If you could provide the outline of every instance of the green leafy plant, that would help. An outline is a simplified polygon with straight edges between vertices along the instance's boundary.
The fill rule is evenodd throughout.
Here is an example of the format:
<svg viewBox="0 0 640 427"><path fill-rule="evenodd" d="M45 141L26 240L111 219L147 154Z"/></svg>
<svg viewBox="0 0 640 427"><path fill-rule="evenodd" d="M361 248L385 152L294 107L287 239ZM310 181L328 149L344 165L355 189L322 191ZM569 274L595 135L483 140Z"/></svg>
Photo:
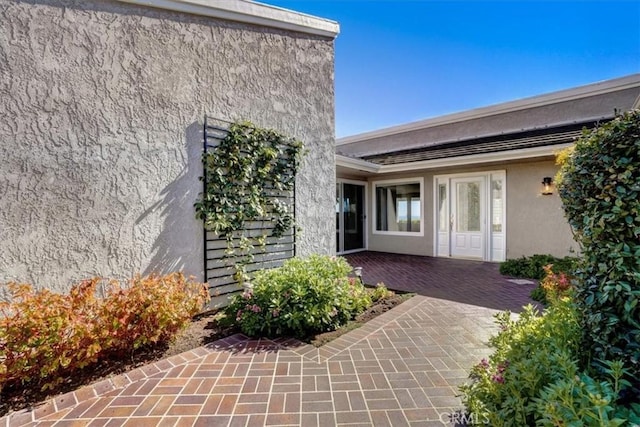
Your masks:
<svg viewBox="0 0 640 427"><path fill-rule="evenodd" d="M550 306L541 314L531 306L527 306L517 319L513 319L509 312L495 315L501 332L490 339L490 344L495 350L488 359L484 359L471 370L471 382L460 387L463 400L470 414L468 418L480 425L504 426L633 426L637 424L640 415L634 388L628 371L622 361L605 361L602 378L596 379L591 370L580 365L583 353L581 315L580 309L573 299L575 288L564 273L555 273L551 266L546 266L541 288Z"/></svg>
<svg viewBox="0 0 640 427"><path fill-rule="evenodd" d="M545 268L550 265L553 266L553 270L570 278L573 272L577 267L579 262L579 258L569 256L561 258L557 258L551 255L545 254L537 254L532 256L513 259L508 260L500 264L500 273L508 276L535 279L540 280L544 278L546 274ZM540 284L531 291L530 298L547 305L547 294Z"/></svg>
<svg viewBox="0 0 640 427"><path fill-rule="evenodd" d="M242 332L250 336L273 336L290 335L303 338L315 333L332 330L344 324L371 304L371 298L365 287L357 280L347 276L351 270L349 264L342 258L315 255L305 259L294 258L286 261L281 268L260 271L252 281L253 289L233 297L231 304L225 310L228 319L238 325Z"/></svg>
<svg viewBox="0 0 640 427"><path fill-rule="evenodd" d="M558 273L554 272L554 266L550 264L544 267L545 276L541 281L539 286L543 289L545 301L553 303L563 298L571 296L573 294L574 288L571 282L571 277L563 272Z"/></svg>
<svg viewBox="0 0 640 427"><path fill-rule="evenodd" d="M550 384L558 378L564 378L566 367L573 364L579 345L580 332L576 307L566 298L545 311L544 316L531 306L526 307L517 320L513 320L509 312L500 313L495 316L501 331L490 340L490 344L495 350L491 357L483 360L471 370L472 382L461 386L462 399L473 419L487 421L489 425L496 427L505 426L533 426L539 417L536 400L545 385Z"/></svg>
<svg viewBox="0 0 640 427"><path fill-rule="evenodd" d="M530 298L535 301L537 301L543 304L543 305L547 305L548 303L546 297L546 293L544 289L539 285L532 290L530 294Z"/></svg>
<svg viewBox="0 0 640 427"><path fill-rule="evenodd" d="M640 378L640 257L640 109L623 114L591 131L585 131L570 151L562 153L558 159L562 167L556 180L567 218L581 247L584 263L577 271L578 283L576 291L576 300L582 313L583 343L586 349L586 358L596 366L604 361L621 360L630 378Z"/></svg>
<svg viewBox="0 0 640 427"><path fill-rule="evenodd" d="M376 302L390 297L394 295L394 292L388 289L384 284L385 283L379 282L371 291L371 298L373 302Z"/></svg>
<svg viewBox="0 0 640 427"><path fill-rule="evenodd" d="M236 269L235 278L240 284L248 279L246 265L253 261L256 247L264 249L269 236L279 237L294 226L294 214L286 200L294 190L295 178L303 153L303 143L273 130L259 128L249 122L237 122L230 125L227 134L214 149L203 153L203 167L206 173L200 180L206 180L204 192L195 204L197 218L202 219L206 230L213 232L227 240L225 256ZM270 225L272 231L258 234L251 231L251 223L263 223L261 229L268 229L263 225Z"/></svg>
<svg viewBox="0 0 640 427"><path fill-rule="evenodd" d="M623 377L629 377L621 361L607 362L604 371L606 381L600 381L585 373L578 373L575 363L567 364L562 378L545 387L536 400L536 412L539 416L536 425L553 427L558 426L634 426L640 424L640 403L632 403L628 407L617 403L622 388L632 385Z"/></svg>
<svg viewBox="0 0 640 427"><path fill-rule="evenodd" d="M54 386L76 372L110 355L131 353L136 348L169 340L188 323L192 316L201 310L209 295L204 284L195 282L180 273L174 273L164 276L152 275L145 277L137 276L126 286L114 281L106 285L106 294L104 298L96 298L96 288L104 282L98 278L84 281L74 286L68 294L58 294L45 289L36 292L29 284L8 284L12 302L0 302L0 388L14 384L31 384L46 389Z"/></svg>
<svg viewBox="0 0 640 427"><path fill-rule="evenodd" d="M533 279L539 280L545 277L545 272L544 267L551 264L556 272L560 273L571 274L578 264L579 258L569 256L562 258L558 258L548 254L537 254L529 257L524 257L506 260L500 264L500 273L508 276Z"/></svg>

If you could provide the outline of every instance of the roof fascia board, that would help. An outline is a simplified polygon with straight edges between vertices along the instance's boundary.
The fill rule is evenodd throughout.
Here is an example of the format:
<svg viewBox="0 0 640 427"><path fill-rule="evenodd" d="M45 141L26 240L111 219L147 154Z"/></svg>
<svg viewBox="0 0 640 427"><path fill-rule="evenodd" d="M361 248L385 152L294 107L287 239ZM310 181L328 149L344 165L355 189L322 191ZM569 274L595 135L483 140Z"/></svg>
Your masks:
<svg viewBox="0 0 640 427"><path fill-rule="evenodd" d="M418 130L430 127L464 121L537 107L598 95L640 86L640 73L632 75L564 90L493 105L441 116L355 135L341 138L336 141L336 145L341 145Z"/></svg>
<svg viewBox="0 0 640 427"><path fill-rule="evenodd" d="M476 154L464 156L416 162L412 162L390 165L381 165L374 163L337 154L335 155L336 165L355 170L376 174L383 174L449 167L462 166L494 162L500 162L527 159L532 159L553 156L558 151L574 145L573 143L567 143L550 146L538 147L492 153Z"/></svg>
<svg viewBox="0 0 640 427"><path fill-rule="evenodd" d="M339 26L337 22L257 2L240 0L118 0L122 2L192 14L275 28L333 38L339 34Z"/></svg>
<svg viewBox="0 0 640 427"><path fill-rule="evenodd" d="M574 145L573 143L567 143L551 146L537 147L500 152L477 154L457 157L406 163L390 165L381 165L378 174L409 171L424 169L431 169L494 162L500 162L553 156L558 151Z"/></svg>
<svg viewBox="0 0 640 427"><path fill-rule="evenodd" d="M335 156L336 165L339 166L371 173L378 173L381 167L382 166L365 160L353 158L337 154Z"/></svg>

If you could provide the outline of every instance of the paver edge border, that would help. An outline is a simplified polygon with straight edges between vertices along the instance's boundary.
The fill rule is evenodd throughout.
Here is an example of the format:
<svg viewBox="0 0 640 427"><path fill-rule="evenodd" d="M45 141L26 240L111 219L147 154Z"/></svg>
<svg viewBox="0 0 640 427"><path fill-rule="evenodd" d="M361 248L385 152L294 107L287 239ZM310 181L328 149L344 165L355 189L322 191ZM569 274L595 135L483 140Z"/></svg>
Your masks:
<svg viewBox="0 0 640 427"><path fill-rule="evenodd" d="M15 427L38 421L49 415L52 408L54 413L68 406L70 401L72 406L93 398L101 397L114 390L126 387L135 382L188 363L193 360L218 351L228 349L244 340L238 339L243 334L235 334L213 342L164 359L158 360L131 370L79 388L75 390L50 398L31 407L8 413L0 418L0 427ZM418 294L414 296L373 319L358 328L354 329L324 345L315 349L314 353L318 352L318 363L324 362L362 340L364 337L358 338L342 349L328 348L329 356L320 356L318 351L337 341L346 341L348 336L359 333L365 333L365 336L376 331L392 320L387 320L399 307L411 310L422 299ZM264 339L283 349L291 350L277 340ZM302 357L309 358L306 354L298 354Z"/></svg>

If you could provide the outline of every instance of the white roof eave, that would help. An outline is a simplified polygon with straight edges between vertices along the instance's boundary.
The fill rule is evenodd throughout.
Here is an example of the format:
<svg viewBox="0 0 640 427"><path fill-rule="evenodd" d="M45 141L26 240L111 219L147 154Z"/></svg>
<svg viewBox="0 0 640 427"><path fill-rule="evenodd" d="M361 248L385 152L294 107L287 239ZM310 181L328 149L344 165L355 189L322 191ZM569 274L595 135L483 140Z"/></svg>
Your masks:
<svg viewBox="0 0 640 427"><path fill-rule="evenodd" d="M244 0L118 0L122 2L192 14L256 25L293 31L332 38L336 37L339 33L339 24L334 21L305 14L257 2Z"/></svg>
<svg viewBox="0 0 640 427"><path fill-rule="evenodd" d="M350 157L338 154L336 154L335 157L336 166L341 166L349 169L371 173L379 173L380 167L382 166L365 160Z"/></svg>

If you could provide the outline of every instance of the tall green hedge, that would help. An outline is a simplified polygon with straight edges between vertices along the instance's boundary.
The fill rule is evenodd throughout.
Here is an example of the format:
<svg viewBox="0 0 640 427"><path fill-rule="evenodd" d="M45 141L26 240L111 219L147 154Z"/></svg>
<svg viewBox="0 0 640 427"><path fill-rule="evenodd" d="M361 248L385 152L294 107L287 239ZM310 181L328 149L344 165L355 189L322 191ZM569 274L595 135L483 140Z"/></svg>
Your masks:
<svg viewBox="0 0 640 427"><path fill-rule="evenodd" d="M584 262L577 272L579 283L577 290L577 300L583 314L584 345L592 362L621 359L633 378L640 378L640 308L638 302L640 298L640 110L635 110L621 115L589 132L585 131L569 154L560 157L561 169L557 180L559 193L564 205L565 214L581 245Z"/></svg>

